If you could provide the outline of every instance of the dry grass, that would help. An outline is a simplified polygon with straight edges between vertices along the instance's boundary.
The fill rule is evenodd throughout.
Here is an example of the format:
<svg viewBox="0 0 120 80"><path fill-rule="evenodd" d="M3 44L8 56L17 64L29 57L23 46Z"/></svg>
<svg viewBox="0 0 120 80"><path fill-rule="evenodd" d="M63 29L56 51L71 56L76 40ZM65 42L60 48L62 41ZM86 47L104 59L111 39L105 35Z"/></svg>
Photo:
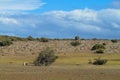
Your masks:
<svg viewBox="0 0 120 80"><path fill-rule="evenodd" d="M79 53L62 53L57 55L59 56L59 57L55 63L58 64L74 64L72 65L77 64L83 65L84 63L84 65L88 64L89 60L94 60L96 58L100 57L104 59L107 59L108 61L107 65L120 65L120 54L93 54Z"/></svg>
<svg viewBox="0 0 120 80"><path fill-rule="evenodd" d="M90 50L92 45L96 44L94 43L99 43L99 41L93 42L95 41L82 41L80 46L76 47L70 46L70 42L72 41L51 41L47 43L35 42L31 42L33 41L29 42L14 42L14 44L10 46L6 47L1 47L0 50L0 80L119 80L120 72L120 53L119 55L120 46L118 46L120 43L118 43L114 44L108 41L106 42L107 44L107 51L105 52L111 51L110 53L100 54L92 54L92 52ZM56 54L59 58L50 66L46 67L26 66L23 66L23 62L26 62L31 63L34 61L38 54L37 53L41 51L45 46L51 47L57 51L55 52L59 52ZM109 62L105 65L100 66L96 66L89 64L88 63L90 59L93 60L99 57L109 60L107 61ZM102 41L101 43L102 43L106 41ZM113 50L110 49L114 48L113 49ZM112 52L117 52L115 53Z"/></svg>
<svg viewBox="0 0 120 80"><path fill-rule="evenodd" d="M114 80L119 80L120 72L120 63L119 58L120 60L120 54L105 54L101 55L95 54L75 53L62 53L60 54L55 54L60 57L57 59L55 63L48 67L44 67L28 66L23 66L22 63L25 62L32 62L35 58L38 55L24 55L20 54L0 56L0 80ZM101 56L102 58L109 59L108 63L106 65L100 66L96 66L88 64L88 61L89 59L93 59L98 57ZM10 63L11 62L13 63Z"/></svg>
<svg viewBox="0 0 120 80"><path fill-rule="evenodd" d="M33 62L34 58L35 60L36 55L20 55L22 54L18 55L20 54L16 54L14 55L10 55L0 56L0 64L20 64L20 65L24 63L22 62Z"/></svg>
<svg viewBox="0 0 120 80"><path fill-rule="evenodd" d="M66 65L64 64L69 65L74 65L78 64L80 65L84 65L88 64L89 60L94 60L96 58L101 57L103 59L107 59L108 61L107 65L120 65L120 54L106 54L108 53L104 54L93 54L89 53L91 54L83 53L58 53L60 54L55 54L59 57L53 65L64 65L62 64ZM0 56L0 64L12 64L10 63L15 64L20 64L20 65L24 63L22 62L28 62L30 63L34 61L38 54L33 55L21 54L12 54L14 55L9 54L8 55L2 56Z"/></svg>
<svg viewBox="0 0 120 80"><path fill-rule="evenodd" d="M90 66L93 68L86 68L79 66L58 66L42 67L27 66L25 67L23 66L3 65L1 66L0 67L0 80L119 80L120 73L120 69L115 69L111 68L105 69L107 68L96 68L96 66Z"/></svg>

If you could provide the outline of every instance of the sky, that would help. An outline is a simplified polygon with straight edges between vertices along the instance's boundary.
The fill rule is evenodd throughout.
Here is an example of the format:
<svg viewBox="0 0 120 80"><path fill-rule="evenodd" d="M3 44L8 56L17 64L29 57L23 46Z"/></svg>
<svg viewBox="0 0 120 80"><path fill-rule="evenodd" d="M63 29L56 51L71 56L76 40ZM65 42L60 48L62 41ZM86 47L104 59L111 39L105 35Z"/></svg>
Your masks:
<svg viewBox="0 0 120 80"><path fill-rule="evenodd" d="M22 37L26 37L30 36L37 37L57 38L74 38L74 36L79 36L82 38L89 38L108 39L120 39L120 0L0 0L0 35L18 36Z"/></svg>

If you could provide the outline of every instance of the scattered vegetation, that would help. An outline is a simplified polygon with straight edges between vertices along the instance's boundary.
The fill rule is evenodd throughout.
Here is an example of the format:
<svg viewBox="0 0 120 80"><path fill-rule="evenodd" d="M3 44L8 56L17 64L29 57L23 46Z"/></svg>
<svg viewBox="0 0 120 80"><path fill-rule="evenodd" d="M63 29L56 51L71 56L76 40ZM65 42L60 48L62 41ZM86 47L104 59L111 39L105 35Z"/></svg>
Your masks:
<svg viewBox="0 0 120 80"><path fill-rule="evenodd" d="M42 37L41 39L40 37L40 41L43 42L48 42L50 40L47 38Z"/></svg>
<svg viewBox="0 0 120 80"><path fill-rule="evenodd" d="M5 40L0 42L0 46L8 46L14 43L10 40Z"/></svg>
<svg viewBox="0 0 120 80"><path fill-rule="evenodd" d="M30 41L34 41L35 40L32 36L28 36L27 40L28 39Z"/></svg>
<svg viewBox="0 0 120 80"><path fill-rule="evenodd" d="M115 39L110 41L113 43L117 43L119 41Z"/></svg>
<svg viewBox="0 0 120 80"><path fill-rule="evenodd" d="M78 41L75 41L71 42L71 45L74 46L79 46L80 44L80 42Z"/></svg>
<svg viewBox="0 0 120 80"><path fill-rule="evenodd" d="M57 56L55 56L54 50L53 50L49 48L44 49L46 50L41 51L39 55L34 62L34 65L37 66L47 66L53 63L57 58Z"/></svg>
<svg viewBox="0 0 120 80"><path fill-rule="evenodd" d="M103 43L104 47L106 44L107 43Z"/></svg>
<svg viewBox="0 0 120 80"><path fill-rule="evenodd" d="M99 39L96 38L91 39L94 40L94 41Z"/></svg>
<svg viewBox="0 0 120 80"><path fill-rule="evenodd" d="M14 37L12 37L8 38L12 41L27 41L27 39L26 38Z"/></svg>
<svg viewBox="0 0 120 80"><path fill-rule="evenodd" d="M105 59L101 59L100 57L96 59L93 60L95 61L91 63L94 65L103 65L107 63L107 60Z"/></svg>
<svg viewBox="0 0 120 80"><path fill-rule="evenodd" d="M20 37L12 36L0 35L0 41L10 40L13 41L27 41L29 39Z"/></svg>
<svg viewBox="0 0 120 80"><path fill-rule="evenodd" d="M91 50L95 50L96 53L104 53L105 48L105 44L95 44L92 48Z"/></svg>
<svg viewBox="0 0 120 80"><path fill-rule="evenodd" d="M103 49L105 49L105 46L102 44L95 44L92 48L91 50Z"/></svg>
<svg viewBox="0 0 120 80"><path fill-rule="evenodd" d="M73 39L78 40L81 38L79 36L74 36L76 37Z"/></svg>
<svg viewBox="0 0 120 80"><path fill-rule="evenodd" d="M97 48L96 53L100 54L104 53L104 49L98 49Z"/></svg>

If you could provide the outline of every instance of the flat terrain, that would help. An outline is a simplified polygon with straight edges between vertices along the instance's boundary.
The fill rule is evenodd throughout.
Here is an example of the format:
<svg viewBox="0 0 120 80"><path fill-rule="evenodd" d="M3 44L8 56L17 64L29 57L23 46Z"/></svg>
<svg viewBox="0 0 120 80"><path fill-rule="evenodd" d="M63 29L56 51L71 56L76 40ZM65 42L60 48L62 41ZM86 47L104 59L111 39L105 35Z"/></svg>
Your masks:
<svg viewBox="0 0 120 80"><path fill-rule="evenodd" d="M75 47L70 44L73 40L50 40L49 42L43 43L45 42L33 41L14 41L12 45L3 47L0 47L0 80L120 80L120 41L116 43L113 43L109 40L79 40L79 41L81 44L79 46ZM49 47L54 49L58 58L51 66L44 67L34 66L31 63L35 60L38 55L38 53L46 47ZM96 43L100 43L101 44L105 43L105 53L103 54L96 54L92 51L91 50L92 46L96 44ZM103 59L107 59L108 60L107 64L99 66L88 64L89 61L94 61L95 58L97 58L100 57ZM25 62L28 63L28 66L23 66L24 61Z"/></svg>
<svg viewBox="0 0 120 80"><path fill-rule="evenodd" d="M60 54L56 54L59 58L50 66L46 67L32 66L33 65L27 66L22 66L23 62L26 62L31 63L36 58L37 54L33 55L14 54L10 55L9 54L2 56L0 56L0 80L119 80L120 76L120 54L95 54L77 53L58 53ZM105 65L97 66L89 64L88 63L90 59L93 60L99 57L100 57L104 59L108 59L108 63Z"/></svg>
<svg viewBox="0 0 120 80"><path fill-rule="evenodd" d="M4 65L0 66L0 80L119 80L120 76L120 68L116 69L112 68L107 68L109 69L105 68L110 66L108 66L104 67L104 68L100 66L101 67L92 66L88 66L88 67L87 69L85 65L85 69L84 66L58 66L42 67L37 67L25 66L27 67L19 66L2 66ZM117 65L116 67L118 67Z"/></svg>

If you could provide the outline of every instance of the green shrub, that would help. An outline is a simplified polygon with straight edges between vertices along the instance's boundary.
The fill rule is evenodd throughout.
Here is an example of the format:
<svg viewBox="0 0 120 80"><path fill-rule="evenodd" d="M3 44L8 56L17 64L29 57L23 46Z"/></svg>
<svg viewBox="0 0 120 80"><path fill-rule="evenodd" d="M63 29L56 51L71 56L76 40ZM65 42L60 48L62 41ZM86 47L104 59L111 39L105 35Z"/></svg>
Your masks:
<svg viewBox="0 0 120 80"><path fill-rule="evenodd" d="M104 47L106 44L107 43L103 43Z"/></svg>
<svg viewBox="0 0 120 80"><path fill-rule="evenodd" d="M103 49L105 49L105 46L102 44L95 44L92 48L91 50Z"/></svg>
<svg viewBox="0 0 120 80"><path fill-rule="evenodd" d="M75 40L79 40L81 38L79 36L75 36Z"/></svg>
<svg viewBox="0 0 120 80"><path fill-rule="evenodd" d="M119 41L115 39L110 41L113 43L117 43Z"/></svg>
<svg viewBox="0 0 120 80"><path fill-rule="evenodd" d="M105 48L105 44L104 43L102 44L95 44L92 48L91 50L95 50L95 53L100 53L98 54L104 53Z"/></svg>
<svg viewBox="0 0 120 80"><path fill-rule="evenodd" d="M48 38L45 38L43 37L39 40L42 42L48 42L49 41Z"/></svg>
<svg viewBox="0 0 120 80"><path fill-rule="evenodd" d="M97 53L101 54L105 52L104 51L103 49L97 49L96 52Z"/></svg>
<svg viewBox="0 0 120 80"><path fill-rule="evenodd" d="M55 54L53 50L49 48L44 49L46 50L41 51L39 55L34 62L34 65L37 66L47 66L53 63L57 58L57 56L55 56Z"/></svg>
<svg viewBox="0 0 120 80"><path fill-rule="evenodd" d="M107 63L107 60L106 59L102 59L99 57L98 59L94 59L95 61L91 64L96 65L103 65Z"/></svg>
<svg viewBox="0 0 120 80"><path fill-rule="evenodd" d="M96 38L91 39L94 40L94 41L99 39Z"/></svg>
<svg viewBox="0 0 120 80"><path fill-rule="evenodd" d="M80 42L78 41L75 41L71 42L71 45L74 46L79 46L80 44Z"/></svg>
<svg viewBox="0 0 120 80"><path fill-rule="evenodd" d="M27 39L31 41L35 40L32 36L28 36L28 38Z"/></svg>
<svg viewBox="0 0 120 80"><path fill-rule="evenodd" d="M10 40L5 40L0 42L0 46L8 46L14 43Z"/></svg>

